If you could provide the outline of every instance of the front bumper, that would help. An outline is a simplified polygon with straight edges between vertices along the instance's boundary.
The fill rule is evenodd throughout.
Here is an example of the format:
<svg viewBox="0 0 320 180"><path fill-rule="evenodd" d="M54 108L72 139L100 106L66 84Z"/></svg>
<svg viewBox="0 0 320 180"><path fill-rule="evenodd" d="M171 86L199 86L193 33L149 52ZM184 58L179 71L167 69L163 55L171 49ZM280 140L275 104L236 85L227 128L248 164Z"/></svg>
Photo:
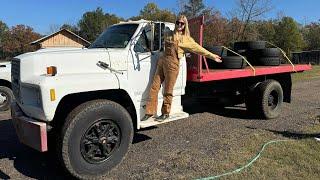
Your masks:
<svg viewBox="0 0 320 180"><path fill-rule="evenodd" d="M47 141L47 127L46 123L40 122L26 116L24 114L21 110L17 103L12 103L11 108L12 121L14 126L16 130L17 135L21 143L22 143L28 146L41 152L45 152L48 150Z"/></svg>

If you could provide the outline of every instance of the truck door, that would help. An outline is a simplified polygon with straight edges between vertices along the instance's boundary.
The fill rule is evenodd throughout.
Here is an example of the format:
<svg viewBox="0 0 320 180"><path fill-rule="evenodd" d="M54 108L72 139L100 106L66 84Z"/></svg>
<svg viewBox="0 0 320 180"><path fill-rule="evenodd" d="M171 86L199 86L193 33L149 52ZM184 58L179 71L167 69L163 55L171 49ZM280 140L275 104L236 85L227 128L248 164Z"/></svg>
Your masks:
<svg viewBox="0 0 320 180"><path fill-rule="evenodd" d="M153 42L152 37L153 30L152 32L151 24L147 24L140 32L140 34L136 40L135 45L130 48L131 53L132 61L129 61L128 70L129 87L133 90L135 98L139 101L144 101L148 98L148 94L150 86L151 85L156 68L160 51L152 51L152 47L154 43Z"/></svg>
<svg viewBox="0 0 320 180"><path fill-rule="evenodd" d="M140 101L143 106L147 99L149 94L149 90L156 70L158 60L160 55L164 50L164 33L169 30L173 31L174 25L169 26L164 23L154 23L154 35L152 39L152 27L149 23L143 28L138 39L136 41L135 45L131 47L132 57L132 62L129 61L128 74L129 81L130 87L134 92L135 98ZM173 92L174 96L179 96L184 93L185 79L185 74L182 73L185 71L185 58L180 60L180 71ZM162 98L162 94L163 93L159 92L159 98Z"/></svg>

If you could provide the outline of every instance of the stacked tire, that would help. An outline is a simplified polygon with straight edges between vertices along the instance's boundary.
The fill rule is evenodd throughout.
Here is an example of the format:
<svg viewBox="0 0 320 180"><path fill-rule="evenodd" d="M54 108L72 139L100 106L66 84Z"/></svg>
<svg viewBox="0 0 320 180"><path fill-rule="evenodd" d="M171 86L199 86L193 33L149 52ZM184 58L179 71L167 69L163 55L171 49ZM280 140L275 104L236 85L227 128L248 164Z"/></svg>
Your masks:
<svg viewBox="0 0 320 180"><path fill-rule="evenodd" d="M277 48L266 48L266 41L244 41L242 42L235 42L233 49L237 54L230 51L224 50L223 46L210 46L204 47L209 51L222 57L222 63L217 63L209 58L207 62L210 69L239 69L246 68L247 64L238 54L245 56L251 65L258 66L280 66L282 57L281 51ZM203 68L206 68L204 64L203 63Z"/></svg>
<svg viewBox="0 0 320 180"><path fill-rule="evenodd" d="M248 56L251 61L254 65L267 66L279 66L281 61L281 53L279 49L275 48L264 48L266 49L261 49L253 50L249 53L250 55Z"/></svg>
<svg viewBox="0 0 320 180"><path fill-rule="evenodd" d="M253 65L262 66L279 66L281 62L281 51L277 48L266 48L266 42L264 41L246 41L242 42L238 42L234 43L234 50L239 53L240 53L245 56L246 56L247 60Z"/></svg>
<svg viewBox="0 0 320 180"><path fill-rule="evenodd" d="M218 63L210 59L209 58L207 62L210 69L241 69L246 67L247 65L245 61L240 56L233 54L231 54L221 46L213 46L211 47L206 47L206 49L213 53L218 55L222 57L222 63Z"/></svg>

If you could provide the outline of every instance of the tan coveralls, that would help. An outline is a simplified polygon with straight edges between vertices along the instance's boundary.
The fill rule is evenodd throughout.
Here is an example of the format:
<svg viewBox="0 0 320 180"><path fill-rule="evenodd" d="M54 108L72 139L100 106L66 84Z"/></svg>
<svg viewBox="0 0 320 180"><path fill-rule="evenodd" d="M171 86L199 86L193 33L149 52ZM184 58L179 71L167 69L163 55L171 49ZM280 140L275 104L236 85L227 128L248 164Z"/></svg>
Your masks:
<svg viewBox="0 0 320 180"><path fill-rule="evenodd" d="M150 115L154 115L157 111L158 97L158 93L160 89L162 82L164 82L164 93L163 97L162 114L168 114L170 113L173 95L173 90L177 77L179 73L179 59L183 57L184 52L187 51L202 55L211 59L215 59L215 55L208 51L198 44L189 36L180 35L180 37L173 37L173 36L165 38L165 47L164 54L159 58L156 71L153 80L149 93L149 97L148 101L146 105L146 113L144 114Z"/></svg>

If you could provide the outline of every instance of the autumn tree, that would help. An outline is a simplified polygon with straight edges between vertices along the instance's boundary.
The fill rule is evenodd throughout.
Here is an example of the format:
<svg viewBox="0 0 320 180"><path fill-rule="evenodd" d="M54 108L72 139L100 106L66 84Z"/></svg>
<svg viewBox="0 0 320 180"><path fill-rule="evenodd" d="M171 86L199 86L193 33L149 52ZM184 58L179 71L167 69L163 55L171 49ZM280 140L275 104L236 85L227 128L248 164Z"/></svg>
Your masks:
<svg viewBox="0 0 320 180"><path fill-rule="evenodd" d="M228 45L230 42L232 37L230 35L230 29L229 22L226 18L222 17L220 13L218 12L217 12L213 15L208 17L208 18L204 27L204 42L203 42L206 46L219 45Z"/></svg>
<svg viewBox="0 0 320 180"><path fill-rule="evenodd" d="M3 44L3 39L5 36L5 35L9 29L8 28L8 27L4 22L0 21L0 60L3 59L4 59Z"/></svg>
<svg viewBox="0 0 320 180"><path fill-rule="evenodd" d="M3 22L0 20L0 44L5 32L9 30L8 26Z"/></svg>
<svg viewBox="0 0 320 180"><path fill-rule="evenodd" d="M145 20L157 21L174 22L176 18L175 14L170 11L165 9L163 10L158 7L155 3L149 3L144 6L144 7L140 12L138 16L133 17L129 18L132 20L147 19Z"/></svg>
<svg viewBox="0 0 320 180"><path fill-rule="evenodd" d="M306 49L309 50L313 50L320 49L320 23L318 22L314 22L308 25L304 28L304 33L303 33L305 41L306 41Z"/></svg>
<svg viewBox="0 0 320 180"><path fill-rule="evenodd" d="M5 32L5 36L3 39L3 44L2 42L3 48L3 52L5 57L10 58L8 57L13 57L23 53L34 51L36 50L36 47L30 45L31 42L41 38L41 35L35 32L34 31L31 27L23 25L18 25L13 27L9 30Z"/></svg>
<svg viewBox="0 0 320 180"><path fill-rule="evenodd" d="M79 32L82 37L91 42L93 42L105 29L111 25L118 23L118 22L122 19L113 14L104 13L102 9L103 8L97 8L96 10L84 13L78 24L79 28Z"/></svg>

